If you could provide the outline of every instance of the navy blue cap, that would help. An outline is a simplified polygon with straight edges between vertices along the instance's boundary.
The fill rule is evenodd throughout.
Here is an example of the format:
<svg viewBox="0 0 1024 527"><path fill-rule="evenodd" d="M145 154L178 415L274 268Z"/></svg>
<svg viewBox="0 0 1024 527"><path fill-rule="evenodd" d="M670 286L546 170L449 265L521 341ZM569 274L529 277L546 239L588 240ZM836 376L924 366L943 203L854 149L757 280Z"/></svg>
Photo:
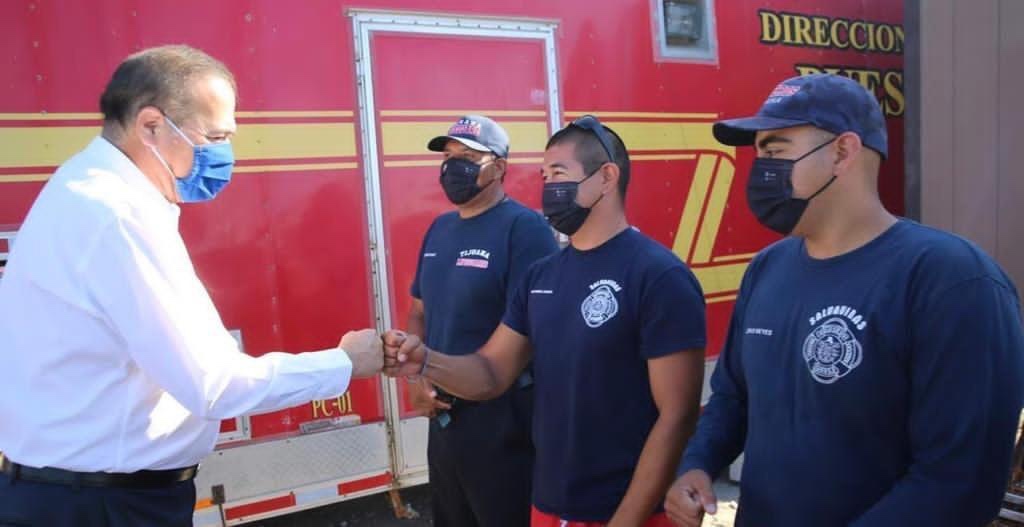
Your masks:
<svg viewBox="0 0 1024 527"><path fill-rule="evenodd" d="M461 118L449 128L447 135L439 136L428 142L428 149L434 151L444 151L445 145L451 140L457 141L474 150L485 152L489 151L501 158L507 158L509 154L509 136L503 128L491 119L480 115L468 115Z"/></svg>
<svg viewBox="0 0 1024 527"><path fill-rule="evenodd" d="M756 115L751 117L719 121L713 125L714 136L721 143L732 146L754 145L756 132L809 125L837 134L848 132L856 133L864 145L879 153L883 159L887 158L887 133L885 120L877 98L858 83L846 77L829 74L814 74L790 78L779 84L768 97Z"/></svg>

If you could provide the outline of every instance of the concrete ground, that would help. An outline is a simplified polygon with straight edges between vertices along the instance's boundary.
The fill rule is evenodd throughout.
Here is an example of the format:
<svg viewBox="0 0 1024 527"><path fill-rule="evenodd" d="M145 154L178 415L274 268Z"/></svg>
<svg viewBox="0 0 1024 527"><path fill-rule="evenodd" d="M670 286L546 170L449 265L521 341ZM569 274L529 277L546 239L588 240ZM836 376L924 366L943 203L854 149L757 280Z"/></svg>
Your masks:
<svg viewBox="0 0 1024 527"><path fill-rule="evenodd" d="M253 522L245 525L252 527L424 527L432 525L430 508L429 485L425 485L402 490L401 494L406 503L419 513L420 517L416 519L399 519L395 518L386 494L376 495L271 519ZM737 486L727 482L718 482L714 488L720 501L717 515L705 517L704 527L732 527L739 491Z"/></svg>

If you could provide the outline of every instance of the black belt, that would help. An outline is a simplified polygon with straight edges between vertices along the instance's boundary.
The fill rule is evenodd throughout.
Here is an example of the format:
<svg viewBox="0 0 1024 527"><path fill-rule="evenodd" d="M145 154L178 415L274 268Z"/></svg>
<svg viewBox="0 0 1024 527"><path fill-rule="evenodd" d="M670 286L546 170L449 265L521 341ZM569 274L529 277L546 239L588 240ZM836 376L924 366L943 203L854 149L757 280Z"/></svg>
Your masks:
<svg viewBox="0 0 1024 527"><path fill-rule="evenodd" d="M0 471L10 477L12 481L20 480L41 483L65 485L75 487L108 487L138 489L152 489L168 487L176 483L190 480L194 478L198 470L197 466L180 469L162 470L143 470L131 473L78 472L55 468L36 468L18 464L0 454Z"/></svg>

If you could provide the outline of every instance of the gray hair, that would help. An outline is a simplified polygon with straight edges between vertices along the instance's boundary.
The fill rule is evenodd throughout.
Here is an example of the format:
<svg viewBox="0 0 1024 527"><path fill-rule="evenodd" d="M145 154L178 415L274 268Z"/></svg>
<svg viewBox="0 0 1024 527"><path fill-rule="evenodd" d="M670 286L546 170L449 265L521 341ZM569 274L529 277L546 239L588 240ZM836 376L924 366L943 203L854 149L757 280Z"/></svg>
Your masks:
<svg viewBox="0 0 1024 527"><path fill-rule="evenodd" d="M143 50L128 57L118 66L100 98L100 109L104 117L105 127L117 123L122 127L128 124L142 108L150 106L158 108L176 122L183 120L192 113L192 101L191 84L197 79L211 75L218 76L228 81L237 94L237 87L233 75L224 64L200 50L184 45L168 45Z"/></svg>

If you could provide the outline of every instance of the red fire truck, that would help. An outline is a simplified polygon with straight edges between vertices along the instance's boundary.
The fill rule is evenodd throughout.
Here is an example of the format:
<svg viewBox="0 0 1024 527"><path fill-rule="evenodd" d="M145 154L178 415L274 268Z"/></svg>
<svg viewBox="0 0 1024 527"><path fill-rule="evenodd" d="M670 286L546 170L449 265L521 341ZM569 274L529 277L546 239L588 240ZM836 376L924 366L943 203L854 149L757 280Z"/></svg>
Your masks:
<svg viewBox="0 0 1024 527"><path fill-rule="evenodd" d="M745 205L744 186L753 151L719 145L710 132L715 119L751 113L779 80L823 70L848 75L876 93L889 119L890 155L880 184L890 210L903 210L903 0L516 0L365 0L353 4L337 0L207 2L199 0L9 0L0 5L0 261L17 242L17 227L54 169L99 132L98 96L120 59L142 47L185 42L220 58L234 71L239 87L236 181L215 201L183 207L181 229L201 278L246 354L329 348L349 328L402 326L410 302L408 293L420 240L433 217L450 208L437 182L440 159L424 145L464 113L480 113L498 120L512 135L511 169L505 186L513 198L538 209L541 182L537 174L546 138L567 121L593 112L625 139L635 171L626 209L633 225L672 249L693 268L706 294L710 336L707 373L712 371L742 274L755 252L776 238L756 222ZM354 382L344 397L222 422L220 446L204 463L197 482L196 526L231 525L426 482L426 421L410 409L403 384L382 378Z"/></svg>

